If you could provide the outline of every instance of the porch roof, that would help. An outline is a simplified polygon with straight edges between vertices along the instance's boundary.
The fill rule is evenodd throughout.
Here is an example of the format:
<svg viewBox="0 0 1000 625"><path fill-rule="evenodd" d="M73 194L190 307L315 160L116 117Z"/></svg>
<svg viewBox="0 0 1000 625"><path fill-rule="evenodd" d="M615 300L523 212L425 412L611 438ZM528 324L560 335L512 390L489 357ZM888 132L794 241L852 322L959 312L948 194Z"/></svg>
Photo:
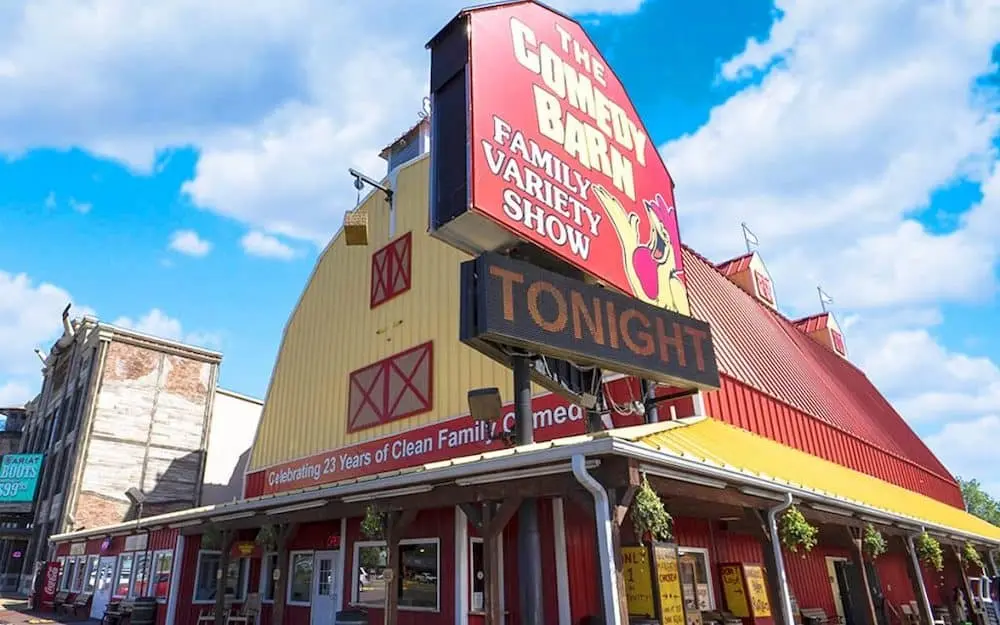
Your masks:
<svg viewBox="0 0 1000 625"><path fill-rule="evenodd" d="M929 531L1000 544L1000 528L960 509L926 496L793 448L717 420L706 419L684 427L653 433L641 438L639 444L661 454L692 461L704 469L717 469L724 473L750 476L775 486L786 486L783 491L814 500L842 510L883 520L886 515Z"/></svg>

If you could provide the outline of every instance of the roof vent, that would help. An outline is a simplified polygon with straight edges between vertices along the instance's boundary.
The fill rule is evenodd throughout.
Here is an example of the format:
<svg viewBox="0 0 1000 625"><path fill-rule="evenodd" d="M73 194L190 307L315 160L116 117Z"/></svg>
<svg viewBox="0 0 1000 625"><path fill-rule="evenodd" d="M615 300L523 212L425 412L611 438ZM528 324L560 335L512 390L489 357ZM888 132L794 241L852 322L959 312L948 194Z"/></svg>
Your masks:
<svg viewBox="0 0 1000 625"><path fill-rule="evenodd" d="M717 269L731 281L760 302L774 310L777 310L777 306L772 279L758 252L753 251L717 265Z"/></svg>
<svg viewBox="0 0 1000 625"><path fill-rule="evenodd" d="M832 312L824 312L819 314L803 318L793 322L797 328L818 343L826 347L843 358L847 358L846 347L842 331Z"/></svg>

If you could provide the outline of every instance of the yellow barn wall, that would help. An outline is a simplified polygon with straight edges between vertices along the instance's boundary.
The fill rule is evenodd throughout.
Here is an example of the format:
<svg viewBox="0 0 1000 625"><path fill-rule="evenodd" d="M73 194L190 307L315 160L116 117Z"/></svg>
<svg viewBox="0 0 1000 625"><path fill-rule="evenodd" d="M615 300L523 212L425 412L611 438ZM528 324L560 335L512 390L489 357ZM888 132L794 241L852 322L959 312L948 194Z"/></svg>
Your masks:
<svg viewBox="0 0 1000 625"><path fill-rule="evenodd" d="M286 326L268 392L250 462L251 471L316 453L430 424L467 412L466 392L471 388L497 386L507 402L512 398L510 371L458 342L459 298L459 264L471 257L427 235L429 191L429 159L424 157L399 170L395 195L396 237L412 232L412 289L372 310L370 306L371 255L388 243L389 209L381 192L372 193L359 208L368 213L369 245L348 247L339 232L321 255L303 293ZM352 433L346 433L349 376L354 370L433 339L433 409L423 414Z"/></svg>

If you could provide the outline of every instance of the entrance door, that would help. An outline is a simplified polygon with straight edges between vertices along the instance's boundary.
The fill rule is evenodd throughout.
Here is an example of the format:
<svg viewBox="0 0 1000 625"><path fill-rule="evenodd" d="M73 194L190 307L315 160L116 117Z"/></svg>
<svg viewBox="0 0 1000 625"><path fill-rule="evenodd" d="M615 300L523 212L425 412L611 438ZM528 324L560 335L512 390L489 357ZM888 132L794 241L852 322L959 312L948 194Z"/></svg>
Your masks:
<svg viewBox="0 0 1000 625"><path fill-rule="evenodd" d="M339 551L334 550L330 551L317 551L314 556L311 610L311 625L333 625L336 612L339 608L340 589L342 584L339 568Z"/></svg>
<svg viewBox="0 0 1000 625"><path fill-rule="evenodd" d="M93 594L90 615L92 619L102 619L106 608L111 598L112 592L112 583L116 561L116 557L112 556L110 557L102 557L99 562L97 574L96 583Z"/></svg>
<svg viewBox="0 0 1000 625"><path fill-rule="evenodd" d="M840 600L844 610L847 625L862 625L868 621L865 615L867 601L867 597L860 572L850 561L837 561L835 565L837 580L840 592Z"/></svg>

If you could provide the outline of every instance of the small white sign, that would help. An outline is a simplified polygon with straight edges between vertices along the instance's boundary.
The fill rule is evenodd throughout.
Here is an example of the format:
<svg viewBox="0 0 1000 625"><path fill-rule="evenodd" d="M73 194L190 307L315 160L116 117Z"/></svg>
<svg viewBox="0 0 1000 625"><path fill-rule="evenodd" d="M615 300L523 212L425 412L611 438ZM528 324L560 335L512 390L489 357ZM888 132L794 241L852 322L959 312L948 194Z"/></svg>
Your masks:
<svg viewBox="0 0 1000 625"><path fill-rule="evenodd" d="M148 534L138 534L140 535L127 536L125 539L124 551L140 551L147 550Z"/></svg>
<svg viewBox="0 0 1000 625"><path fill-rule="evenodd" d="M82 542L77 543L72 543L70 546L70 550L69 555L73 556L84 555L86 552L86 543Z"/></svg>

